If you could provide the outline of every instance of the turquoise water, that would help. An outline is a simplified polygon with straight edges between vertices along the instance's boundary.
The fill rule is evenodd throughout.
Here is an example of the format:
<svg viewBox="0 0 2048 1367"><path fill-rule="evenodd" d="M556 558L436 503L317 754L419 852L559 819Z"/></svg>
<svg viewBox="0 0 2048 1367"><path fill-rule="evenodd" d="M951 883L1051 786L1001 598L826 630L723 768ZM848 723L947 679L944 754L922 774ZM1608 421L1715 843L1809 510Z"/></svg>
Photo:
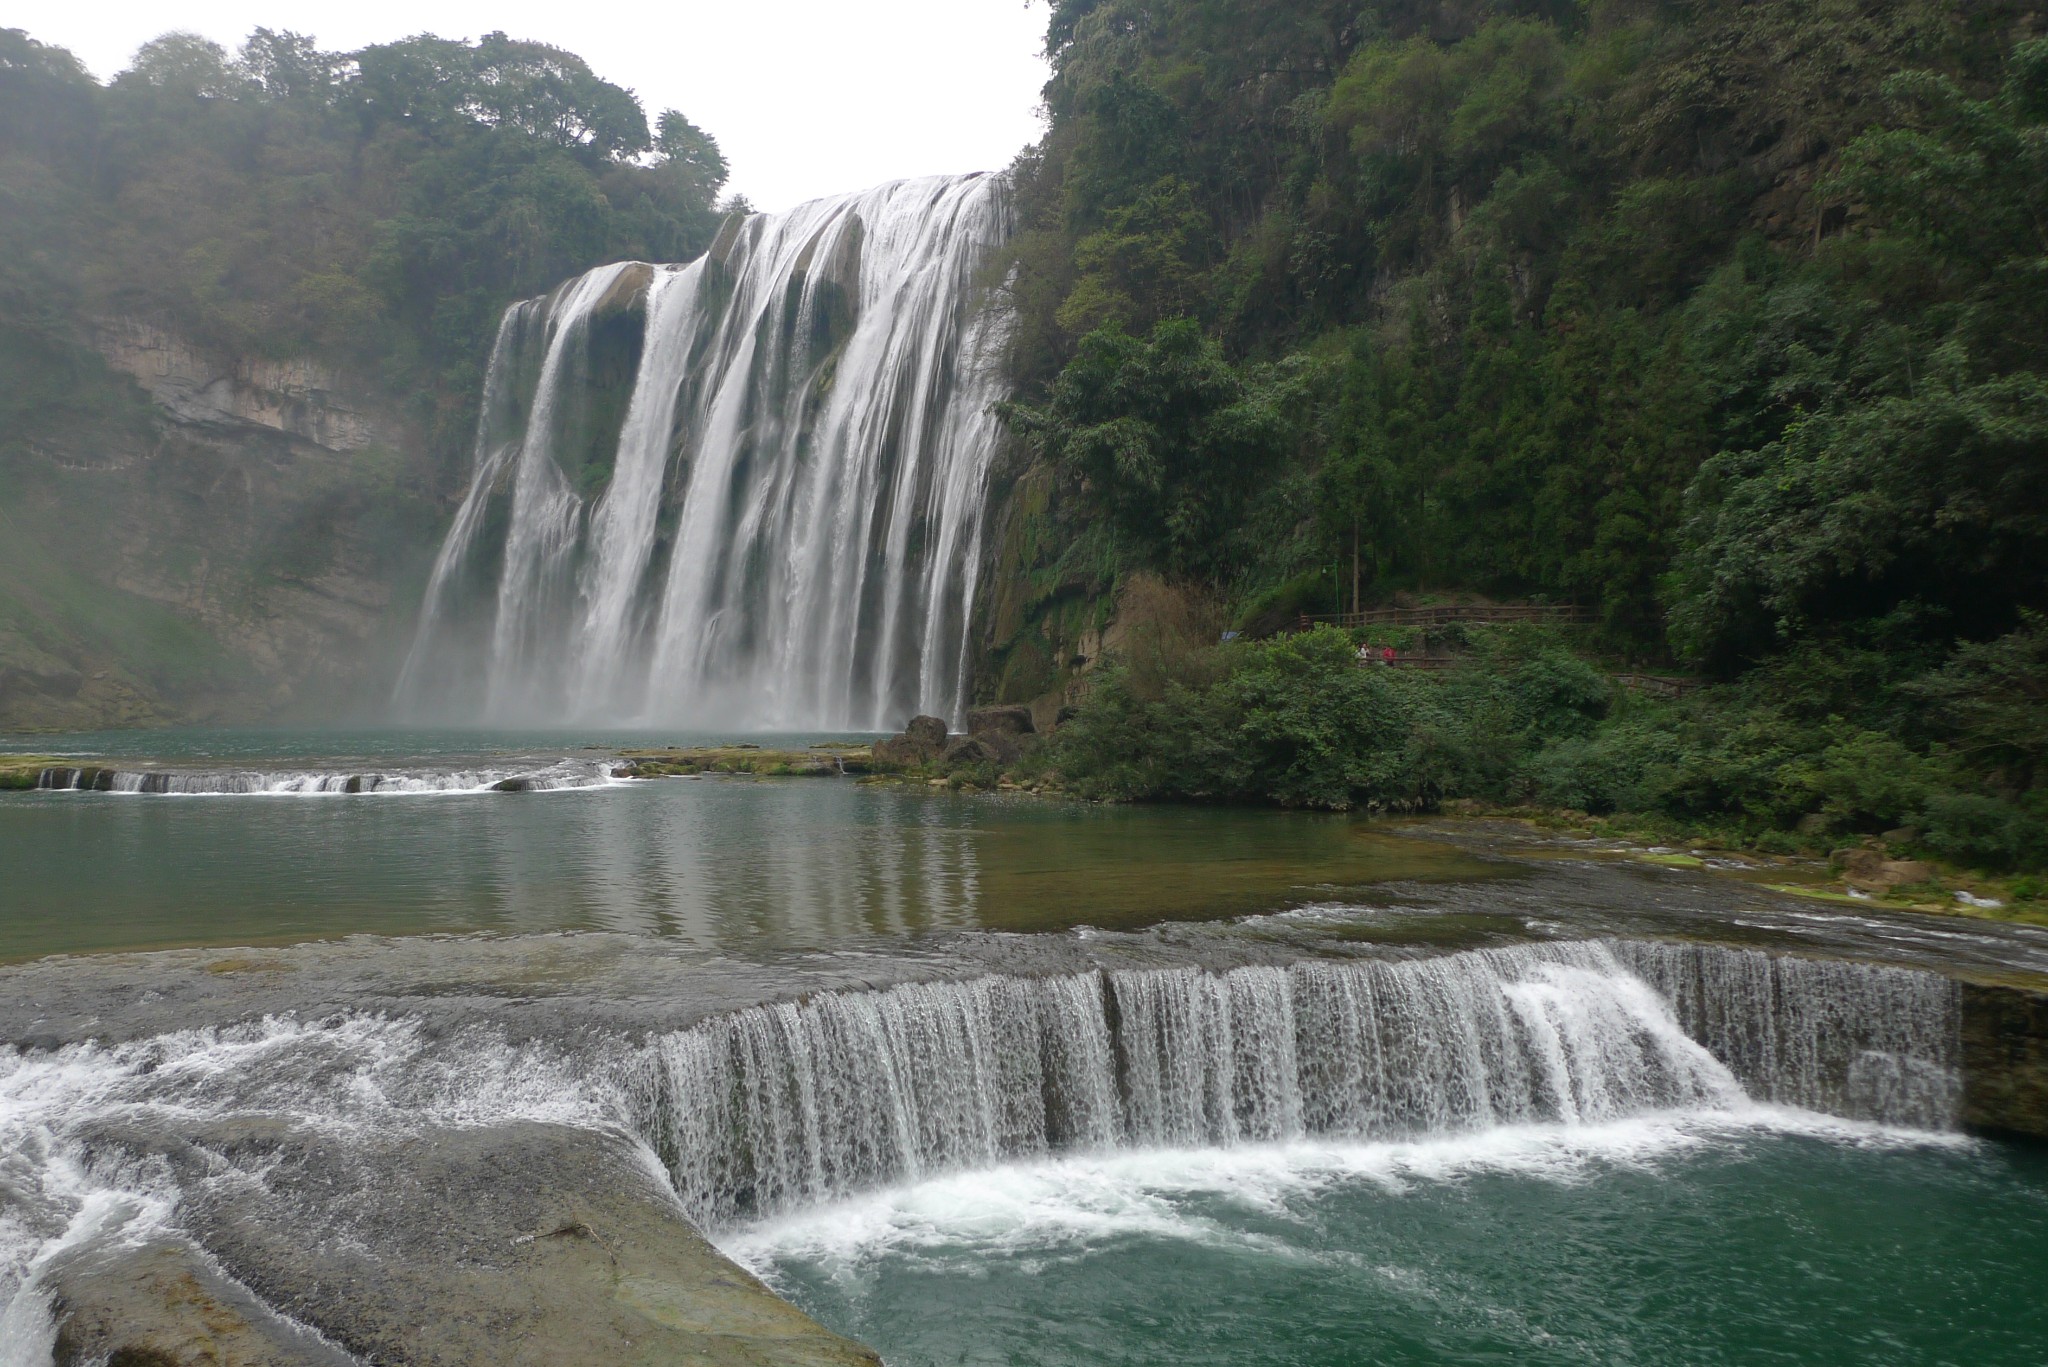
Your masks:
<svg viewBox="0 0 2048 1367"><path fill-rule="evenodd" d="M1529 1364L1953 1364L1957 1367L2038 1367L2048 1356L2048 1150L1874 1134L1810 1117L1735 1124L1644 1120L1592 1131L1506 1132L1425 1144L1122 1155L984 1172L885 1193L726 1237L724 1244L815 1315L877 1348L892 1367L1035 1367Z"/></svg>

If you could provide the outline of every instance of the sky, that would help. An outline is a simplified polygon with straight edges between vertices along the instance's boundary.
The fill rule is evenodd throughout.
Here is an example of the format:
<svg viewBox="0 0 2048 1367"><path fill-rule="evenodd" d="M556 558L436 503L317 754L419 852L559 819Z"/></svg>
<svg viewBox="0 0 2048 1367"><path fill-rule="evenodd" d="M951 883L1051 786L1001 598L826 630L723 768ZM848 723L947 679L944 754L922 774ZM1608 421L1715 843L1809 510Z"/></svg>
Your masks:
<svg viewBox="0 0 2048 1367"><path fill-rule="evenodd" d="M1048 73L1039 52L1045 21L1044 0L721 0L682 0L646 6L496 0L82 0L11 20L37 40L68 48L103 80L125 67L139 45L168 30L194 31L234 50L257 25L311 35L324 49L347 50L423 32L472 40L493 29L562 47L582 56L598 76L635 90L651 119L672 106L717 138L734 172L728 189L745 195L758 210L778 211L812 198L909 176L999 169L1040 134L1039 91Z"/></svg>

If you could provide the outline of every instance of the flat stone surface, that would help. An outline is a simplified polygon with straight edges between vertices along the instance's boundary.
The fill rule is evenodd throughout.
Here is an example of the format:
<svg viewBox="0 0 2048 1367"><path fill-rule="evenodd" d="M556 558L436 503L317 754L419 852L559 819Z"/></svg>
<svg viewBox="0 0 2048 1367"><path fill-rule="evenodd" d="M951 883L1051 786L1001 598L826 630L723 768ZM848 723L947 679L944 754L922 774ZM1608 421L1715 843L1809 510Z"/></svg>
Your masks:
<svg viewBox="0 0 2048 1367"><path fill-rule="evenodd" d="M74 1277L68 1304L115 1306L91 1320L119 1326L88 1341L155 1345L150 1363L305 1364L343 1360L291 1347L261 1315L265 1304L367 1362L437 1367L620 1367L626 1364L700 1364L711 1367L864 1367L879 1361L870 1351L819 1326L717 1251L691 1226L634 1144L615 1134L530 1122L365 1137L262 1120L201 1122L181 1130L109 1128L94 1144L103 1157L115 1147L170 1164L187 1192L184 1223L232 1282L193 1271L196 1260L155 1253Z"/></svg>

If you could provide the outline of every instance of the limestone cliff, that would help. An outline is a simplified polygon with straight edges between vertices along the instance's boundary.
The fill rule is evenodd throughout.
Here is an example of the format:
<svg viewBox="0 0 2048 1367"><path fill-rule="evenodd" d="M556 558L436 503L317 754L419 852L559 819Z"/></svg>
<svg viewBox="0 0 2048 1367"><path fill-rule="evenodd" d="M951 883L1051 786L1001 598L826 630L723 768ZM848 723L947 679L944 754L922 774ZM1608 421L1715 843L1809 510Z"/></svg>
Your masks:
<svg viewBox="0 0 2048 1367"><path fill-rule="evenodd" d="M387 673L404 624L389 611L424 573L439 525L428 439L394 397L311 359L224 356L145 318L99 319L73 358L71 398L0 449L0 730L273 720L367 703Z"/></svg>

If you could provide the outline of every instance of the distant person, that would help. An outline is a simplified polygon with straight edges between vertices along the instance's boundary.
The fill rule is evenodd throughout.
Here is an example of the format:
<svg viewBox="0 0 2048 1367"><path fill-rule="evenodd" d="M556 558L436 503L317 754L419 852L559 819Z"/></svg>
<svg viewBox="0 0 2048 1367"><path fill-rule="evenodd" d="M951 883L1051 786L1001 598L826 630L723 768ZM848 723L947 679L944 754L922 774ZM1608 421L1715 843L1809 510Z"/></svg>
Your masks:
<svg viewBox="0 0 2048 1367"><path fill-rule="evenodd" d="M1370 663L1373 657L1371 648L1368 644L1362 643L1357 647L1356 658L1360 664Z"/></svg>
<svg viewBox="0 0 2048 1367"><path fill-rule="evenodd" d="M1380 657L1383 664L1390 667L1396 663L1397 655L1396 649L1391 644L1382 648Z"/></svg>

